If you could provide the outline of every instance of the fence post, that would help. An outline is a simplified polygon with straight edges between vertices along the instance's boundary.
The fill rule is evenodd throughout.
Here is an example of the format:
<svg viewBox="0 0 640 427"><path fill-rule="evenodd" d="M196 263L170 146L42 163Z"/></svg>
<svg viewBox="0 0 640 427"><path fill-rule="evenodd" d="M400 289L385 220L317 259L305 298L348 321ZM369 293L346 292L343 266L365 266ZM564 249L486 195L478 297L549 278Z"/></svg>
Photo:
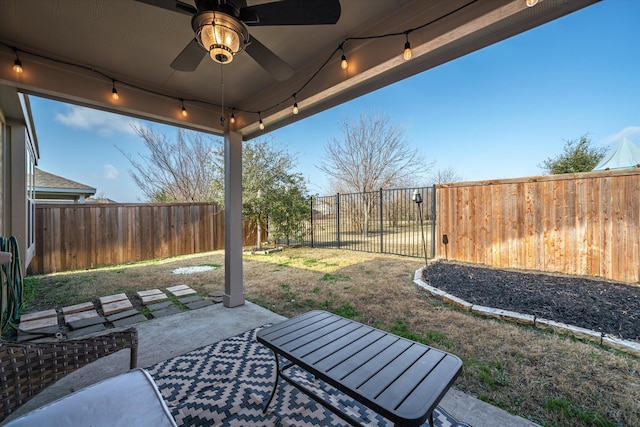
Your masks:
<svg viewBox="0 0 640 427"><path fill-rule="evenodd" d="M431 217L431 232L432 236L431 241L431 258L435 258L435 254L436 232L436 189L435 185L431 187L432 197L432 204L431 208L432 212Z"/></svg>
<svg viewBox="0 0 640 427"><path fill-rule="evenodd" d="M341 245L340 244L340 193L336 193L336 225L337 241L337 245L340 250Z"/></svg>
<svg viewBox="0 0 640 427"><path fill-rule="evenodd" d="M383 191L382 186L379 190L379 209L380 215L379 213L380 223L380 253L384 253L383 232Z"/></svg>
<svg viewBox="0 0 640 427"><path fill-rule="evenodd" d="M313 196L310 196L309 205L310 203L310 217L311 237L311 248L314 248L314 232L313 213Z"/></svg>

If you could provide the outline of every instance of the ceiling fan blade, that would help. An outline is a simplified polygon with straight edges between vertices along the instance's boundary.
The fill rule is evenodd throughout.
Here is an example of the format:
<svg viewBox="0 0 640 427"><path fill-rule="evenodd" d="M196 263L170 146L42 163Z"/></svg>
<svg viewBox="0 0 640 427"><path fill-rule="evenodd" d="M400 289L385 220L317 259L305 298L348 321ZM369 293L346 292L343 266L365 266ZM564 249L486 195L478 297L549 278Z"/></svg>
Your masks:
<svg viewBox="0 0 640 427"><path fill-rule="evenodd" d="M198 67L202 60L206 56L206 52L199 45L195 38L191 40L191 41L174 60L170 65L170 67L178 71L194 71Z"/></svg>
<svg viewBox="0 0 640 427"><path fill-rule="evenodd" d="M176 0L136 0L136 1L169 10L185 14L191 16L197 13L197 9L189 4Z"/></svg>
<svg viewBox="0 0 640 427"><path fill-rule="evenodd" d="M294 74L294 70L285 62L274 53L252 36L250 44L246 46L245 50L249 55L278 81L284 81L290 78Z"/></svg>
<svg viewBox="0 0 640 427"><path fill-rule="evenodd" d="M283 0L281 1L261 4L242 8L240 11L240 19L248 25L257 26L292 25L311 25L334 24L337 22L341 14L340 0Z"/></svg>

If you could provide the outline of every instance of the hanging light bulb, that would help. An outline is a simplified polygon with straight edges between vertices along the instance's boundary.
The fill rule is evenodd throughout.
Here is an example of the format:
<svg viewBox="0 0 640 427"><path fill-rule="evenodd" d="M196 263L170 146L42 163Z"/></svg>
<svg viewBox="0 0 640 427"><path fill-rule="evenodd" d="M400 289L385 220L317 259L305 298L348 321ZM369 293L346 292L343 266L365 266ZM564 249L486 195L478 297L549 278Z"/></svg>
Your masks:
<svg viewBox="0 0 640 427"><path fill-rule="evenodd" d="M18 59L16 59L12 68L14 72L18 74L22 74L24 70L23 69L21 61Z"/></svg>
<svg viewBox="0 0 640 427"><path fill-rule="evenodd" d="M348 64L346 56L343 48L343 44L342 44L339 46L342 51L341 64L340 62L341 69L345 70L348 68Z"/></svg>
<svg viewBox="0 0 640 427"><path fill-rule="evenodd" d="M406 42L404 46L404 50L403 55L404 60L410 60L412 56L412 52L410 47L410 43L408 37L408 32L405 33L406 37Z"/></svg>
<svg viewBox="0 0 640 427"><path fill-rule="evenodd" d="M115 101L119 100L119 98L120 98L117 90L115 87L115 80L112 79L112 99Z"/></svg>
<svg viewBox="0 0 640 427"><path fill-rule="evenodd" d="M538 0L526 0L526 5L527 7L531 7L535 6L538 2Z"/></svg>
<svg viewBox="0 0 640 427"><path fill-rule="evenodd" d="M294 100L294 104L292 109L292 113L295 115L299 113L299 110L296 98L296 97L295 93L293 96Z"/></svg>
<svg viewBox="0 0 640 427"><path fill-rule="evenodd" d="M259 111L258 115L259 113L259 128L260 130L264 130L265 128L265 126L263 122L261 117L261 113Z"/></svg>
<svg viewBox="0 0 640 427"><path fill-rule="evenodd" d="M236 120L233 110L232 109L232 113L230 117L230 122L231 124L235 124Z"/></svg>
<svg viewBox="0 0 640 427"><path fill-rule="evenodd" d="M184 105L184 100L181 100L182 106L182 115L183 117L187 117L188 115L188 113Z"/></svg>
<svg viewBox="0 0 640 427"><path fill-rule="evenodd" d="M12 48L16 56L12 69L15 73L20 74L22 74L24 70L23 69L22 64L19 58L18 52L16 48Z"/></svg>

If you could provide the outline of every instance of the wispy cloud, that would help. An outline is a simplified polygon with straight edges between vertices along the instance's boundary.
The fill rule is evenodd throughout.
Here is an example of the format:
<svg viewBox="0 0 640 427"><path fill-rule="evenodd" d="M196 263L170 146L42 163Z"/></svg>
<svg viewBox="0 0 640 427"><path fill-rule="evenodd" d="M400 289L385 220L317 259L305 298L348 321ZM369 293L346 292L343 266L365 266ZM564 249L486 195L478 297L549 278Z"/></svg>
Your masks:
<svg viewBox="0 0 640 427"><path fill-rule="evenodd" d="M56 114L55 120L67 126L77 129L93 131L97 132L99 135L108 137L120 133L135 134L131 125L138 121L128 117L102 111L79 106L68 106L65 112Z"/></svg>
<svg viewBox="0 0 640 427"><path fill-rule="evenodd" d="M114 166L110 164L105 164L103 167L104 174L104 178L107 179L115 179L119 177L120 173L118 169Z"/></svg>
<svg viewBox="0 0 640 427"><path fill-rule="evenodd" d="M603 145L608 145L619 142L623 138L633 139L640 136L640 126L629 126L614 134L607 137L603 140Z"/></svg>

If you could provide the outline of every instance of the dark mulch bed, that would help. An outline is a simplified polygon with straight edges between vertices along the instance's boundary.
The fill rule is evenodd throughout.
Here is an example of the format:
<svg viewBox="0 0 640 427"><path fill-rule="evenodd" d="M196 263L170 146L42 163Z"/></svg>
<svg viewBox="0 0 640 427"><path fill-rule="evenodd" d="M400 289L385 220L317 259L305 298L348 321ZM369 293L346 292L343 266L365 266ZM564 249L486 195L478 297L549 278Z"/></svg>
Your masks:
<svg viewBox="0 0 640 427"><path fill-rule="evenodd" d="M513 311L606 333L626 339L640 340L640 286L615 283L583 277L512 271L495 269L448 262L435 262L423 271L423 279L431 285L474 304Z"/></svg>

